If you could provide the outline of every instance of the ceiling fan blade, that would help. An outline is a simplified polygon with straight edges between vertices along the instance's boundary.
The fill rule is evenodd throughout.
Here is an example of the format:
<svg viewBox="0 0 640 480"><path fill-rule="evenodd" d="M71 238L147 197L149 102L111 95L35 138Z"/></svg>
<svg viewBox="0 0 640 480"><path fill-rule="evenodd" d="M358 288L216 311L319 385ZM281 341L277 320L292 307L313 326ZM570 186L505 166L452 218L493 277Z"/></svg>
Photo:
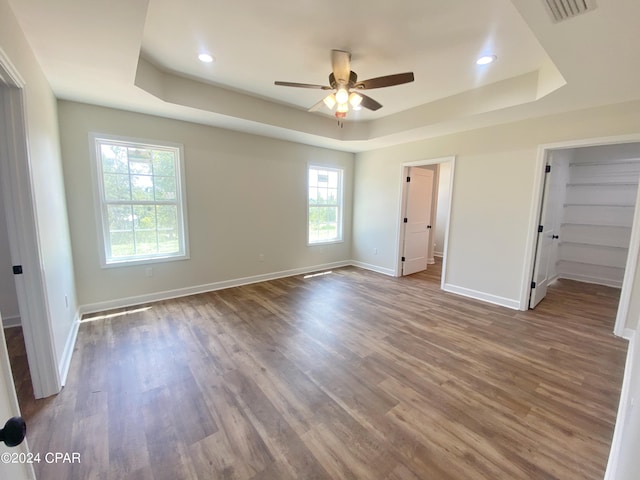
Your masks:
<svg viewBox="0 0 640 480"><path fill-rule="evenodd" d="M372 89L393 86L413 82L414 80L414 75L412 71L404 73L389 75L370 79L358 82L354 86L355 89Z"/></svg>
<svg viewBox="0 0 640 480"><path fill-rule="evenodd" d="M282 86L296 87L303 88L315 89L332 90L331 86L327 86L311 84L299 83L292 82L274 81L275 85Z"/></svg>
<svg viewBox="0 0 640 480"><path fill-rule="evenodd" d="M363 94L359 92L355 92L358 93L356 94L362 97L362 101L359 106L366 108L370 110L375 111L381 108L383 104L381 104L372 98Z"/></svg>
<svg viewBox="0 0 640 480"><path fill-rule="evenodd" d="M324 99L322 99L308 109L308 112L314 112L318 110L323 106L324 106Z"/></svg>
<svg viewBox="0 0 640 480"><path fill-rule="evenodd" d="M338 50L331 50L332 71L337 83L340 84L347 84L349 81L351 71L350 66L351 55L349 52Z"/></svg>

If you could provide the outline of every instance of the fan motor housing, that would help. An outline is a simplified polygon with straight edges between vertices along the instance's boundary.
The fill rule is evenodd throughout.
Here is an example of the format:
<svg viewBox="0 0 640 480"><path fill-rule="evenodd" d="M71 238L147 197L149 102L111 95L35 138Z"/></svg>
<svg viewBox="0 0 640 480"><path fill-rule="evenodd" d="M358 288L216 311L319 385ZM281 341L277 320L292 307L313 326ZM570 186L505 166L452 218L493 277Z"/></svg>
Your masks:
<svg viewBox="0 0 640 480"><path fill-rule="evenodd" d="M347 87L350 88L357 82L357 75L354 71L350 71L349 82L347 83ZM334 89L338 89L340 86L336 80L334 74L330 72L329 78L329 82L330 86Z"/></svg>

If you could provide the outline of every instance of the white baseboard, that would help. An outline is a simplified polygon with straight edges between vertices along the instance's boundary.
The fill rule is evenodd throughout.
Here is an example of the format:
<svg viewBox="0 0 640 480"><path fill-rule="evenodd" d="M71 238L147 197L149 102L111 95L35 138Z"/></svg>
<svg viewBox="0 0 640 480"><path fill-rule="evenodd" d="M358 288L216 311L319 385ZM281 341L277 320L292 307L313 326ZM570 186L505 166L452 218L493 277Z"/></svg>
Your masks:
<svg viewBox="0 0 640 480"><path fill-rule="evenodd" d="M614 280L606 278L600 277L596 277L584 275L569 273L559 273L556 278L567 279L587 283L595 284L617 288L622 288L622 280Z"/></svg>
<svg viewBox="0 0 640 480"><path fill-rule="evenodd" d="M80 319L84 315L113 309L130 307L138 305L203 293L255 283L334 268L349 266L354 266L386 275L395 277L395 270L359 261L341 261L336 262L247 277L183 288L146 294L83 305L79 309L78 315ZM520 309L519 301L445 283L443 290L452 293L513 309Z"/></svg>
<svg viewBox="0 0 640 480"><path fill-rule="evenodd" d="M635 330L625 329L625 333L630 330L629 342L620 397L620 399L612 441L606 470L604 480L616 480L617 476L617 471L620 459L620 453L622 446L622 441L625 425L625 421L630 405L632 373L634 352L637 347L636 342L637 338ZM639 364L634 366L638 368Z"/></svg>
<svg viewBox="0 0 640 480"><path fill-rule="evenodd" d="M635 330L629 328L625 328L623 331L622 336L624 339L631 341L632 339L635 335Z"/></svg>
<svg viewBox="0 0 640 480"><path fill-rule="evenodd" d="M71 360L74 350L78 333L81 315L79 311L77 311L74 317L73 324L69 332L59 367L59 373L62 387L65 385L70 366Z"/></svg>
<svg viewBox="0 0 640 480"><path fill-rule="evenodd" d="M59 365L59 373L61 381L61 385L64 386L69 369L72 355L74 350L80 321L80 315L78 311L74 318L73 325L69 332L60 364ZM14 316L8 317L2 319L3 328L12 328L21 326L21 320L20 316Z"/></svg>
<svg viewBox="0 0 640 480"><path fill-rule="evenodd" d="M428 265L432 265L435 264L435 258L433 257L427 259L427 263Z"/></svg>
<svg viewBox="0 0 640 480"><path fill-rule="evenodd" d="M149 303L192 295L245 285L292 276L352 265L355 263L348 261L336 262L299 268L247 277L240 278L183 288L152 293L83 305L79 309L80 319L83 315L97 312Z"/></svg>
<svg viewBox="0 0 640 480"><path fill-rule="evenodd" d="M520 308L520 301L498 296L450 284L446 283L443 288L444 291L483 301L512 309L519 310Z"/></svg>
<svg viewBox="0 0 640 480"><path fill-rule="evenodd" d="M443 252L434 251L434 257L443 258Z"/></svg>
<svg viewBox="0 0 640 480"><path fill-rule="evenodd" d="M2 317L2 326L4 329L16 327L21 326L21 318L18 314L14 316Z"/></svg>
<svg viewBox="0 0 640 480"><path fill-rule="evenodd" d="M349 264L361 268L379 273L390 276L395 276L395 270L375 265L357 261L353 261Z"/></svg>

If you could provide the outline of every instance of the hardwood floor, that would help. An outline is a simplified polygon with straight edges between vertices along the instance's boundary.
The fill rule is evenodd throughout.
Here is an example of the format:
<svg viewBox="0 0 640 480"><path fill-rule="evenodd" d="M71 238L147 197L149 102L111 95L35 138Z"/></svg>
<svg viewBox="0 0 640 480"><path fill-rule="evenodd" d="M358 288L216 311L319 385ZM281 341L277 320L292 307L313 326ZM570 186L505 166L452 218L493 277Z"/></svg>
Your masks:
<svg viewBox="0 0 640 480"><path fill-rule="evenodd" d="M602 479L613 433L627 344L611 334L619 292L614 289L560 280L550 288L548 296L534 311L518 312L439 291L439 266L407 278L394 278L351 267L308 278L293 277L97 315L82 322L67 384L58 396L34 402L24 379L28 372L20 356L18 328L6 331L15 368L23 413L29 425L28 439L33 452L80 452L80 464L36 464L38 479L373 479L377 480L456 479Z"/></svg>

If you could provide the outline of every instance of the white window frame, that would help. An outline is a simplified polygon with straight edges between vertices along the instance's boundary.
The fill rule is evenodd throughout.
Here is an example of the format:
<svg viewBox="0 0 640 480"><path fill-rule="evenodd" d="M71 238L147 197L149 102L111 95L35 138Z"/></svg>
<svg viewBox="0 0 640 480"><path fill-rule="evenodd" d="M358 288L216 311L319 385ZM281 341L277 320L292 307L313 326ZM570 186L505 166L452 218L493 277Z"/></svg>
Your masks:
<svg viewBox="0 0 640 480"><path fill-rule="evenodd" d="M101 268L107 268L164 262L189 259L189 245L187 224L186 185L185 181L183 145L164 141L150 140L91 132L89 136L94 190L94 196ZM176 201L169 203L177 205L177 218L179 251L171 254L164 253L141 255L134 255L126 257L110 257L111 248L109 233L107 206L113 203L106 200L100 147L101 143L116 144L124 146L142 148L154 148L174 151L176 159ZM166 202L150 201L132 201L124 204L137 204L158 205L167 204Z"/></svg>
<svg viewBox="0 0 640 480"><path fill-rule="evenodd" d="M307 166L306 196L307 200L307 220L306 224L307 246L314 246L341 243L344 241L343 233L344 227L344 204L343 200L344 194L344 178L345 172L344 168L332 165L325 165L313 163L309 163ZM309 201L310 173L312 169L334 171L338 172L338 196L337 200L338 214L337 224L338 232L338 238L327 240L314 241L312 242L310 238L310 213L311 205Z"/></svg>

